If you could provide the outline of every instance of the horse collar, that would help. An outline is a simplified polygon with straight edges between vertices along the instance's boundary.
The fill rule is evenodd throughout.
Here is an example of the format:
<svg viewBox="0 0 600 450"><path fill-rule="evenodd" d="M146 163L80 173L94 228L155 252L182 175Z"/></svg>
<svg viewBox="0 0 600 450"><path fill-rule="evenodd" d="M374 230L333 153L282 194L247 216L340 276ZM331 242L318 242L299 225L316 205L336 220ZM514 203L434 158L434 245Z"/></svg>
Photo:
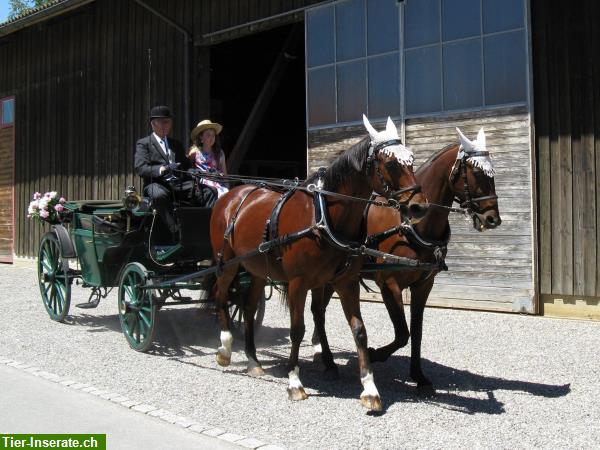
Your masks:
<svg viewBox="0 0 600 450"><path fill-rule="evenodd" d="M450 240L451 232L449 224L447 222L446 228L443 239L439 240L427 239L421 236L414 227L413 225L406 225L402 226L401 230L404 235L413 243L423 248L430 249L442 248L446 248Z"/></svg>

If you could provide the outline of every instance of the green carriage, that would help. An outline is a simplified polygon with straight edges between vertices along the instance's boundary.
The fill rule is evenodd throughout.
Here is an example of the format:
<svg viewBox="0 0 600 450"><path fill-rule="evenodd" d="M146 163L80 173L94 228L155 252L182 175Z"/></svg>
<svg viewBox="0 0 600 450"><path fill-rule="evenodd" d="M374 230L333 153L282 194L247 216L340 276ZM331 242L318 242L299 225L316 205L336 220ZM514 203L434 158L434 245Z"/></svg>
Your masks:
<svg viewBox="0 0 600 450"><path fill-rule="evenodd" d="M123 201L82 201L66 202L61 222L52 225L51 230L43 235L40 243L37 268L40 291L44 305L51 319L61 322L65 320L69 312L73 282L79 279L83 287L91 290L88 302L76 306L83 308L93 308L107 295L111 288L118 287L118 314L123 332L130 346L137 351L147 351L153 344L159 311L163 306L211 302L211 291L217 269L213 264L209 236L210 208L176 205L174 213L181 227L179 242L171 242L161 230L162 223L147 205L147 201L137 196L134 190L128 190ZM243 303L250 280L244 272L240 272L230 291L230 311L233 323L239 327L242 319ZM265 307L264 296L257 311L256 326L261 325ZM182 290L198 292L196 298L182 295Z"/></svg>

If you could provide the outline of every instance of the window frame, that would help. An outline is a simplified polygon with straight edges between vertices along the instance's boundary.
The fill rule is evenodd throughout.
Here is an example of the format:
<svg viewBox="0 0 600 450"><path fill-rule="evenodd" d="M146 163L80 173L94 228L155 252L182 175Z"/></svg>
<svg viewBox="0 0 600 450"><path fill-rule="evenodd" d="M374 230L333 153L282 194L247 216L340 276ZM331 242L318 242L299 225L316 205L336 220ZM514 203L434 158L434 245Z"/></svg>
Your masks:
<svg viewBox="0 0 600 450"><path fill-rule="evenodd" d="M483 27L483 0L479 0L480 6L480 31L479 36L465 37L444 41L442 33L443 29L442 0L439 0L438 6L439 10L439 42L407 48L402 46L403 59L406 51L430 47L440 47L440 65L442 73L440 81L442 110L425 113L408 113L404 109L403 114L404 119L434 117L442 117L464 112L485 111L521 106L526 106L531 111L532 98L531 89L532 66L531 55L531 43L529 6L529 0L522 0L523 8L523 27L508 29L484 34ZM525 99L517 102L487 105L485 93L485 66L484 41L485 37L501 35L515 32L523 31L525 39L524 45L525 57ZM482 105L474 107L455 109L445 109L444 94L444 83L443 70L444 66L443 53L444 45L473 39L478 38L481 44L480 49L481 65L481 91ZM405 25L404 20L405 15L403 13L400 34L404 34ZM403 60L402 67L403 74L406 67ZM404 11L405 6L403 2L400 8ZM406 103L403 96L402 102L405 107Z"/></svg>
<svg viewBox="0 0 600 450"><path fill-rule="evenodd" d="M481 75L482 105L463 109L443 109L439 111L409 114L406 110L406 64L405 57L407 49L404 42L405 18L405 10L406 6L404 2L399 3L398 13L399 17L398 49L393 51L379 54L369 55L367 41L365 57L356 59L365 59L366 75L365 73L367 101L365 114L368 115L369 99L369 88L368 65L369 58L398 52L400 77L399 84L399 115L391 117L396 121L400 121L403 129L406 119L436 117L445 117L467 112L489 111L524 106L532 113L533 97L531 86L533 81L532 64L532 44L531 29L530 0L523 0L523 26L484 34L483 27L483 0L480 0L480 33L478 37L481 43ZM490 105L486 105L485 86L485 68L484 37L513 33L517 31L522 31L524 35L525 69L525 97L522 101ZM305 57L305 86L306 126L309 131L355 125L363 122L359 120L350 122L338 122L338 107L337 76L334 78L335 122L330 124L310 126L309 119L308 86L308 74L309 68ZM440 79L442 109L444 107L443 52L443 44L457 42L475 38L469 37L443 41L442 32L441 0L438 5L440 17L439 26L439 40L435 43L412 47L408 50L436 46L440 47L440 65L442 72ZM309 11L325 8L334 8L334 43L334 59L332 63L311 67L313 69L332 65L336 71L338 61L335 53L336 45L336 23L335 6L348 0L335 0L305 10L305 33L308 33L307 16ZM365 40L368 36L368 7L365 0ZM305 37L305 54L307 54L307 41Z"/></svg>
<svg viewBox="0 0 600 450"><path fill-rule="evenodd" d="M368 111L369 105L369 60L376 57L395 54L398 59L400 77L398 89L399 102L397 115L391 116L394 120L404 124L403 116L404 102L403 98L404 92L404 73L402 65L404 61L403 54L403 35L402 31L403 15L403 5L398 3L398 46L395 50L372 54L368 53L368 34L369 30L368 17L368 0L363 0L364 15L365 21L364 32L365 56L338 61L337 54L337 16L334 9L339 5L352 0L336 0L325 4L306 9L304 24L306 37L308 33L308 14L313 11L326 8L333 8L333 35L334 57L333 62L309 67L308 62L308 57L305 57L305 93L306 121L307 131L332 128L362 124L361 117L354 121L339 122L338 99L338 89L337 66L361 60L364 61L365 71L364 77L365 81L366 100L364 113L371 119L379 120L383 118L371 118ZM309 112L308 77L309 71L327 67L333 67L335 73L334 80L335 122L329 124L311 125L309 121ZM308 55L308 39L305 37L305 55Z"/></svg>
<svg viewBox="0 0 600 450"><path fill-rule="evenodd" d="M8 96L6 97L0 98L0 127L1 129L14 127L15 122L15 118L16 104L15 96ZM5 102L10 101L12 100L13 104L13 113L12 122L8 123L4 123L3 118L4 120L4 106Z"/></svg>

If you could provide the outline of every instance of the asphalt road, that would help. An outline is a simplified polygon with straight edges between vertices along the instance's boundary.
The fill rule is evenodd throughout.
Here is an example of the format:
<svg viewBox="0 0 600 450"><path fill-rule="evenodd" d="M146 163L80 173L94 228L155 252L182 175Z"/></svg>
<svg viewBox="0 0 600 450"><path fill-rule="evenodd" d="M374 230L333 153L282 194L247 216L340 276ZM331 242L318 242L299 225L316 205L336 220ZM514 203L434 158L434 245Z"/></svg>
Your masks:
<svg viewBox="0 0 600 450"><path fill-rule="evenodd" d="M122 395L227 432L294 449L487 448L600 448L600 323L481 312L429 309L425 313L423 352L423 366L438 390L434 398L420 398L408 376L408 348L400 350L385 363L374 365L375 380L385 408L381 415L369 415L358 400L361 391L353 339L338 302L333 301L327 313L327 331L341 377L336 381L324 381L320 367L314 364L309 339L313 329L308 307L306 315L307 331L300 353L300 376L310 397L299 403L288 401L286 364L290 348L287 310L276 300L268 300L264 325L257 337L258 354L267 373L259 379L246 376L246 361L241 340L235 340L231 367L223 369L214 362L219 332L213 316L194 307L164 308L160 313L156 345L147 355L131 351L120 331L114 291L93 311L73 307L65 325L50 321L40 299L34 270L0 265L0 356L32 364L46 371ZM393 331L382 304L364 303L362 308L371 347L390 342ZM88 291L74 285L72 305L87 300Z"/></svg>

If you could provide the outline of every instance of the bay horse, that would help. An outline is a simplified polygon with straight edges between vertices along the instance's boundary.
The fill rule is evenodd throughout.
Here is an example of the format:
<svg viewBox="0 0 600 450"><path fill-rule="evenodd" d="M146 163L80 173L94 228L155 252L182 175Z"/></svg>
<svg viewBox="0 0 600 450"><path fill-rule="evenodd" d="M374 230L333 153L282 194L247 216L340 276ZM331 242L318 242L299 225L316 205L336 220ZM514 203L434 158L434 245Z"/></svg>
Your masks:
<svg viewBox="0 0 600 450"><path fill-rule="evenodd" d="M501 224L494 181L495 170L485 143L485 134L482 127L475 141L469 141L457 127L460 143L448 145L433 155L417 169L415 175L430 204L425 216L414 227L399 225L401 218L399 212L368 205L367 218L367 239L381 251L426 262L437 263L441 269L446 267L444 261L451 232L448 218L452 204L456 200L472 218L474 228L479 232L497 227ZM421 352L422 330L424 308L439 271L407 270L398 271L384 270L375 273L374 279L381 291L382 298L394 327L395 338L392 342L378 349L369 348L370 362L383 362L398 349L405 346L411 336L410 376L417 384L418 389L424 393L433 393L432 383L423 373L421 366ZM311 308L315 324L315 329L312 340L315 350L315 361L320 358L325 367L327 378L337 378L337 368L327 342L324 325L326 307L336 286L326 286L321 289L313 290ZM406 321L402 298L402 290L410 288L411 300L410 306L411 324L410 334Z"/></svg>
<svg viewBox="0 0 600 450"><path fill-rule="evenodd" d="M397 130L389 117L385 131L377 132L363 115L369 135L337 157L330 167L307 180L309 191L322 189L334 194L317 195L300 188L283 195L266 187L246 185L235 187L217 201L211 215L210 234L215 261L224 267L217 275L215 294L217 315L221 330L221 344L216 355L217 363L222 366L230 365L232 342L227 297L228 289L237 272L240 262L251 275L249 294L244 306L245 338L245 353L248 359L248 374L260 377L264 372L257 358L254 337L254 316L258 300L268 279L287 282L287 296L290 318L291 349L288 367L288 395L291 400L305 400L307 396L299 378L298 353L305 332L304 311L307 291L331 283L338 292L357 347L361 381L364 389L360 396L361 403L370 410L381 411L381 403L368 358L367 335L360 312L358 275L363 257L352 255L346 243L360 243L364 238L364 228L360 226L364 203L374 191L388 198L403 202L417 215L423 214L425 198L416 185L412 168L414 154L400 143ZM281 236L281 245L265 247L266 237ZM245 257L262 246L264 251L251 257ZM285 240L286 236L293 236L294 240Z"/></svg>

